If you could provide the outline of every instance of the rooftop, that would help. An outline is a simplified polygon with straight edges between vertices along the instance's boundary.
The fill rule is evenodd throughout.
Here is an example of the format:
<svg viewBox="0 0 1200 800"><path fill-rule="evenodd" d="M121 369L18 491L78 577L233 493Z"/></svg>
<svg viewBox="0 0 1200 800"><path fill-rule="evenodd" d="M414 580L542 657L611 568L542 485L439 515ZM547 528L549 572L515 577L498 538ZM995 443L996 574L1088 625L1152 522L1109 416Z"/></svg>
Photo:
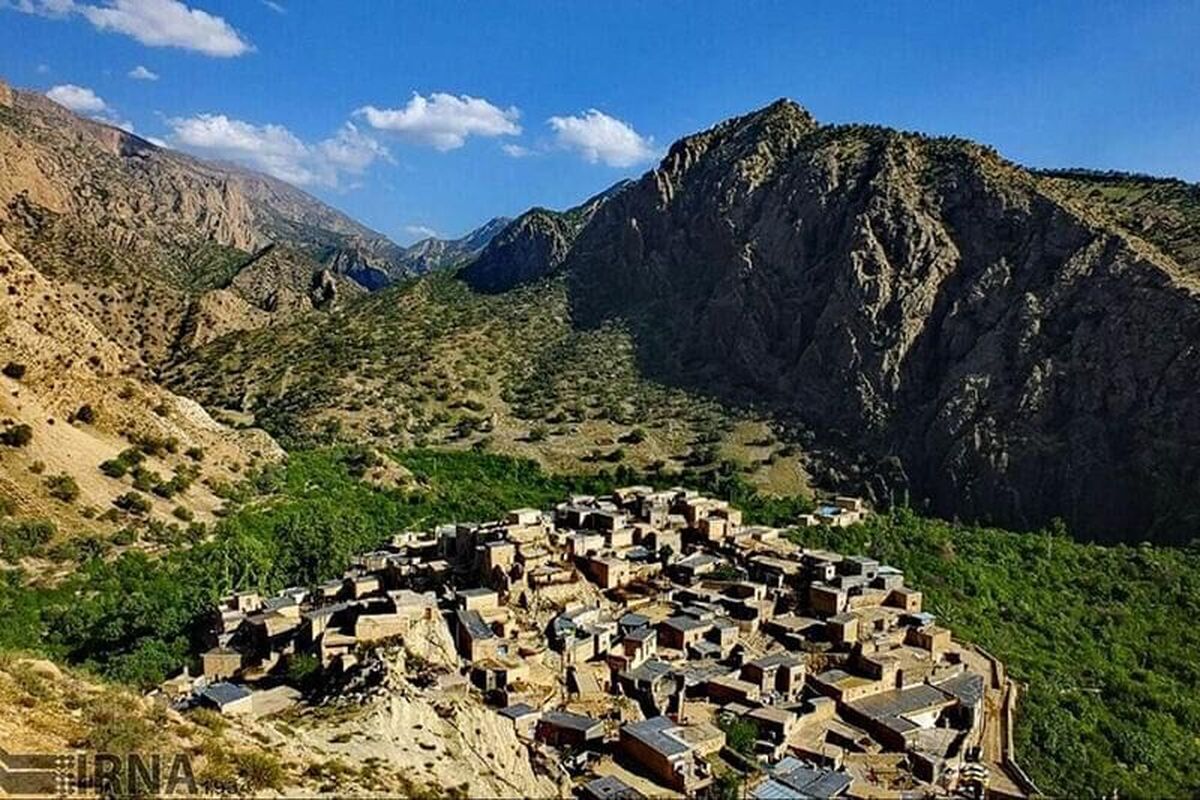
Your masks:
<svg viewBox="0 0 1200 800"><path fill-rule="evenodd" d="M601 725L601 721L582 715L564 711L546 711L542 716L542 721L554 726L586 733L595 727Z"/></svg>
<svg viewBox="0 0 1200 800"><path fill-rule="evenodd" d="M537 713L537 709L526 703L517 703L500 710L499 714L510 719L516 720Z"/></svg>
<svg viewBox="0 0 1200 800"><path fill-rule="evenodd" d="M691 748L679 739L672 735L672 730L678 727L674 721L664 716L659 716L644 721L627 723L621 731L669 759L679 757L689 752Z"/></svg>
<svg viewBox="0 0 1200 800"><path fill-rule="evenodd" d="M202 692L202 697L219 706L224 706L251 696L251 692L244 687L226 682L218 682L210 685Z"/></svg>

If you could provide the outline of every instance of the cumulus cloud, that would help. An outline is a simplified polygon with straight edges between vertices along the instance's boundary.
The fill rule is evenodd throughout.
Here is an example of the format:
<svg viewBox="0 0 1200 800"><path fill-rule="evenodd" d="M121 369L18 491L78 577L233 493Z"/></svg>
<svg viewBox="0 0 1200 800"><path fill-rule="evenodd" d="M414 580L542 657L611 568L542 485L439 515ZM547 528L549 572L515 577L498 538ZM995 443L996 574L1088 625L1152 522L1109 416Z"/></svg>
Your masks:
<svg viewBox="0 0 1200 800"><path fill-rule="evenodd" d="M128 35L148 47L175 47L217 57L234 57L253 51L253 46L223 18L189 6L179 0L105 0L101 6L66 0L0 0L0 8L7 7L21 12L62 19L78 14L86 19L98 30Z"/></svg>
<svg viewBox="0 0 1200 800"><path fill-rule="evenodd" d="M627 123L594 109L590 109L581 115L551 117L547 122L555 132L556 142L561 147L577 152L589 163L601 162L611 167L627 167L654 159L656 154L653 138L640 135Z"/></svg>
<svg viewBox="0 0 1200 800"><path fill-rule="evenodd" d="M45 93L48 98L77 114L84 115L103 123L133 133L136 128L132 122L117 116L117 112L90 88L71 84L63 84L52 87Z"/></svg>
<svg viewBox="0 0 1200 800"><path fill-rule="evenodd" d="M140 64L126 74L130 79L149 81L156 81L160 78L158 74L141 65Z"/></svg>
<svg viewBox="0 0 1200 800"><path fill-rule="evenodd" d="M515 106L503 110L484 99L465 95L457 96L445 93L433 93L427 98L415 92L408 103L400 109L380 108L369 105L357 110L355 114L364 118L371 127L393 133L418 143L431 146L441 151L448 151L462 147L469 136L492 137L517 135L522 131L517 122L521 113Z"/></svg>
<svg viewBox="0 0 1200 800"><path fill-rule="evenodd" d="M108 109L108 104L91 89L73 84L63 84L52 87L45 93L48 98L74 112L84 114L97 114Z"/></svg>
<svg viewBox="0 0 1200 800"><path fill-rule="evenodd" d="M201 114L193 117L168 119L171 130L170 144L204 156L237 162L299 186L340 187L344 175L360 175L377 160L391 161L391 157L385 147L350 123L346 123L334 136L315 143L306 143L284 126L274 124L258 125L219 114Z"/></svg>

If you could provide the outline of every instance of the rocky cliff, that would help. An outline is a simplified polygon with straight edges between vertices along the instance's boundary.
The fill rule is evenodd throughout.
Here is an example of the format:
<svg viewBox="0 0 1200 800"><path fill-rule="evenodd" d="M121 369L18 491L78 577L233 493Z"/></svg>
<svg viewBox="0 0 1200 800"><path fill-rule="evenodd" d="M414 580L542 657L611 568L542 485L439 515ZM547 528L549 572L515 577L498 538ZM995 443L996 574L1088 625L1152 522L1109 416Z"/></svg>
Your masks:
<svg viewBox="0 0 1200 800"><path fill-rule="evenodd" d="M1185 540L1197 534L1196 501L1200 496L1200 391L1200 287L1169 255L1112 223L1112 216L1058 190L979 145L864 126L821 126L799 106L783 101L674 144L660 166L598 208L562 260L577 324L588 327L619 319L634 329L646 373L728 400L768 405L813 430L830 482L871 491L880 501L905 499L940 514L1027 528L1060 516L1083 537ZM532 271L520 261L511 274L519 279Z"/></svg>
<svg viewBox="0 0 1200 800"><path fill-rule="evenodd" d="M630 181L621 181L603 192L568 210L561 212L543 208L535 208L527 211L494 235L480 254L460 271L460 276L476 290L486 292L502 292L519 284L529 282L550 274L558 268L566 257L579 233L602 205L629 185Z"/></svg>

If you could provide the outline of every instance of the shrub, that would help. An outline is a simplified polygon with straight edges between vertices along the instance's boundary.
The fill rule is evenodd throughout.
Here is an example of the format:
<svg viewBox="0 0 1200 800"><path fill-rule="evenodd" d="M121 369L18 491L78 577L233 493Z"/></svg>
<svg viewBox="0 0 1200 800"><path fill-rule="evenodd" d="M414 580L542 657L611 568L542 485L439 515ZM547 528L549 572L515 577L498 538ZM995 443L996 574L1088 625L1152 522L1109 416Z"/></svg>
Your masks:
<svg viewBox="0 0 1200 800"><path fill-rule="evenodd" d="M177 506L172 510L172 515L176 518L184 522L192 522L194 519L194 515L192 511L183 506Z"/></svg>
<svg viewBox="0 0 1200 800"><path fill-rule="evenodd" d="M10 426L0 433L0 443L12 447L25 447L32 441L33 435L32 428L27 424L22 423Z"/></svg>
<svg viewBox="0 0 1200 800"><path fill-rule="evenodd" d="M40 553L45 545L52 539L56 532L55 524L47 520L22 520L0 522L0 554L7 560L12 561Z"/></svg>
<svg viewBox="0 0 1200 800"><path fill-rule="evenodd" d="M86 424L93 424L96 418L96 413L93 407L88 404L84 404L74 413L74 420Z"/></svg>
<svg viewBox="0 0 1200 800"><path fill-rule="evenodd" d="M647 435L644 429L640 428L634 428L627 433L623 438L623 441L629 444L639 444L645 441Z"/></svg>
<svg viewBox="0 0 1200 800"><path fill-rule="evenodd" d="M99 469L106 475L113 478L120 478L127 474L129 466L124 460L119 457L112 459L106 460L99 465Z"/></svg>
<svg viewBox="0 0 1200 800"><path fill-rule="evenodd" d="M60 474L46 478L45 483L51 497L66 503L71 503L78 499L80 492L80 488L73 477L65 473Z"/></svg>
<svg viewBox="0 0 1200 800"><path fill-rule="evenodd" d="M113 499L113 503L116 507L135 515L143 515L147 513L151 510L152 505L149 500L139 493L135 491L130 491Z"/></svg>
<svg viewBox="0 0 1200 800"><path fill-rule="evenodd" d="M15 380L19 380L23 378L27 371L27 367L22 363L14 362L10 361L4 366L2 371L5 376Z"/></svg>
<svg viewBox="0 0 1200 800"><path fill-rule="evenodd" d="M118 546L125 546L132 545L137 539L137 531L131 527L126 527L119 530L112 535L111 540L112 544Z"/></svg>

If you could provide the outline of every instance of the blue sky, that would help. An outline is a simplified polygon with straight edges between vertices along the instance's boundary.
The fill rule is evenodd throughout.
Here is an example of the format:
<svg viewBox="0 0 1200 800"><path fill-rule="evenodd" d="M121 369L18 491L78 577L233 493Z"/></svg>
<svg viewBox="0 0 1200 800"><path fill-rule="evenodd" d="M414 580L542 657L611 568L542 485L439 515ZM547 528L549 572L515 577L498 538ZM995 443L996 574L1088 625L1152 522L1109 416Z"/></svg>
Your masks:
<svg viewBox="0 0 1200 800"><path fill-rule="evenodd" d="M494 215L514 215L535 204L563 208L642 170L675 138L788 95L826 122L871 122L937 134L958 134L992 144L1010 159L1035 166L1082 166L1142 171L1200 181L1200 2L962 3L908 2L827 5L765 2L400 2L360 0L0 0L0 75L15 85L49 92L86 113L130 125L139 134L206 155L238 159L291 180L401 242L412 241L425 229L456 236Z"/></svg>

